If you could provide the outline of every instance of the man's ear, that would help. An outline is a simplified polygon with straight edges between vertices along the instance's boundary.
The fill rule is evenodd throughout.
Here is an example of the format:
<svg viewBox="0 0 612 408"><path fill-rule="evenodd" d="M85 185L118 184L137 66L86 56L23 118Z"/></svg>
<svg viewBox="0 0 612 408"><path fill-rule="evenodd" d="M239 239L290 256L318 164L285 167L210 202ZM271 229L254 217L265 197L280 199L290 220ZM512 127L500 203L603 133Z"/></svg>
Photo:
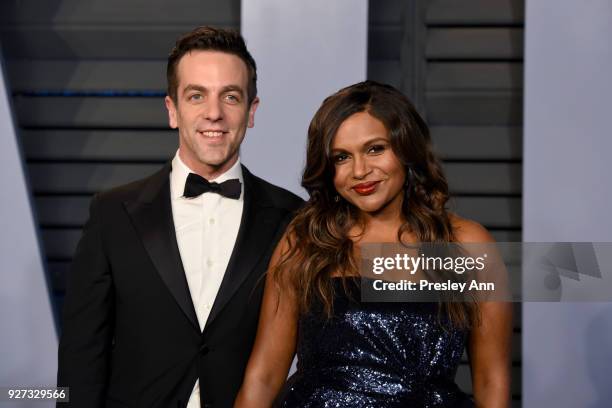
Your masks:
<svg viewBox="0 0 612 408"><path fill-rule="evenodd" d="M248 119L248 127L250 128L254 127L254 121L255 113L258 107L260 101L258 97L255 97L251 104L249 108Z"/></svg>
<svg viewBox="0 0 612 408"><path fill-rule="evenodd" d="M171 97L167 95L165 98L165 104L168 111L169 125L172 129L174 129L178 128L177 114L177 110L174 102Z"/></svg>

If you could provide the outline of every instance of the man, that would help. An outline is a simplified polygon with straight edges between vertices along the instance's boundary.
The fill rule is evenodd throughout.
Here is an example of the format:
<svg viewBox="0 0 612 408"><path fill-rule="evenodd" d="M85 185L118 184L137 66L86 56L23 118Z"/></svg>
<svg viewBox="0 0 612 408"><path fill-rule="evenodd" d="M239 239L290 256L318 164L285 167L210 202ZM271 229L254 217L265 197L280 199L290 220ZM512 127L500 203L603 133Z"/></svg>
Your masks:
<svg viewBox="0 0 612 408"><path fill-rule="evenodd" d="M239 161L239 149L247 128L254 126L254 117L259 101L256 88L256 66L240 35L232 31L201 27L181 37L169 57L167 66L168 94L165 100L171 127L179 130L179 149L173 160L157 173L147 178L98 195L92 200L89 218L78 246L68 281L59 354L58 385L70 387L70 407L231 407L240 385L255 335L263 287L263 276L272 251L294 210L302 203L299 198L252 175Z"/></svg>

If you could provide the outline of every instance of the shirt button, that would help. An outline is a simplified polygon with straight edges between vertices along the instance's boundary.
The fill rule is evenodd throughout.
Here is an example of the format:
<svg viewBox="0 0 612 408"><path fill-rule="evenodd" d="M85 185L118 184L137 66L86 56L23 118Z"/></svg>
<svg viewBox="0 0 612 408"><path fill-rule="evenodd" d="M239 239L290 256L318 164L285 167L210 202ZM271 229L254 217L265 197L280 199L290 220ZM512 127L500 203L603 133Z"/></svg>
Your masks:
<svg viewBox="0 0 612 408"><path fill-rule="evenodd" d="M210 224L213 225L215 224L215 220L214 218L210 218L209 221Z"/></svg>
<svg viewBox="0 0 612 408"><path fill-rule="evenodd" d="M208 260L207 260L206 264L208 267L212 267L213 263L210 259Z"/></svg>

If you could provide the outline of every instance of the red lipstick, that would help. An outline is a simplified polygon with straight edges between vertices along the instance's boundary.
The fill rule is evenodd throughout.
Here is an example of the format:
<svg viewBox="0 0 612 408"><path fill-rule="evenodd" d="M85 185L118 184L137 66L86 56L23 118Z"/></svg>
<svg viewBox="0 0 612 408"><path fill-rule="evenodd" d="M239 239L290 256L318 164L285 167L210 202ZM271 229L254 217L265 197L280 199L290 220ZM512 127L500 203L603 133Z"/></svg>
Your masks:
<svg viewBox="0 0 612 408"><path fill-rule="evenodd" d="M360 195L369 195L375 192L377 186L379 182L380 181L374 181L372 182L361 183L352 187L354 191L358 193Z"/></svg>

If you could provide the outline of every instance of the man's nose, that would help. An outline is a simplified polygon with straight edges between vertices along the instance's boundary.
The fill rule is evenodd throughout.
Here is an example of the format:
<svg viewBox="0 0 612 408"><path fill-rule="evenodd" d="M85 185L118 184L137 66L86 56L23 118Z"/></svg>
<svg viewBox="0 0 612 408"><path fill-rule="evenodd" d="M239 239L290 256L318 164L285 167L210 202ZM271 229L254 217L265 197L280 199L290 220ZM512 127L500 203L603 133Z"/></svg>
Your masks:
<svg viewBox="0 0 612 408"><path fill-rule="evenodd" d="M223 115L222 108L220 102L215 98L210 98L207 102L204 107L204 115L207 120L212 121L217 121L221 119Z"/></svg>

